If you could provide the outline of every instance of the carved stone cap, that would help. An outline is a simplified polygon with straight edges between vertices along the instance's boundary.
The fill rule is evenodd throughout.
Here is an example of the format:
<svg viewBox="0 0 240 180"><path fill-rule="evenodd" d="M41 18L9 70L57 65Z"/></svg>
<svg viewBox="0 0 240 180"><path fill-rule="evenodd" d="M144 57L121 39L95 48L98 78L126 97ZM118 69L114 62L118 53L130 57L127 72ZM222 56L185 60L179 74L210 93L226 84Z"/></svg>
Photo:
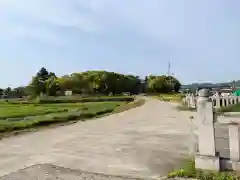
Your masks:
<svg viewBox="0 0 240 180"><path fill-rule="evenodd" d="M207 97L211 96L211 92L207 89L201 89L201 91L200 89L198 93L199 97Z"/></svg>

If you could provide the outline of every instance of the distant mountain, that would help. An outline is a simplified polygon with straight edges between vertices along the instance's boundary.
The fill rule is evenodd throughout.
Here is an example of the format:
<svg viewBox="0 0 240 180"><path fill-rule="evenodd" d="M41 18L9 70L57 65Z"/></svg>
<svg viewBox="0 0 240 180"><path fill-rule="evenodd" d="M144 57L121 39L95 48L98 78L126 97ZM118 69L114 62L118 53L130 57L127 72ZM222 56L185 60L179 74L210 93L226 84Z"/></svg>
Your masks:
<svg viewBox="0 0 240 180"><path fill-rule="evenodd" d="M236 80L238 81L233 82L235 83L231 82L215 83L194 83L186 85L182 85L181 88L182 89L191 89L204 88L202 87L209 88L231 88L233 85L234 83L236 87L240 87L240 80Z"/></svg>

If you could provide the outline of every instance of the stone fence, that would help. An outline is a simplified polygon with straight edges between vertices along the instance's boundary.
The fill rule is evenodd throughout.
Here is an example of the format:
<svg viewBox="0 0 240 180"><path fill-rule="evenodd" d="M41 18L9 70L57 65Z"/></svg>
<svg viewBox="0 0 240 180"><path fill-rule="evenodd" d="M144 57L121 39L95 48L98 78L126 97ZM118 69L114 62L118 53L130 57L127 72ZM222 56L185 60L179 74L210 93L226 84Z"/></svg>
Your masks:
<svg viewBox="0 0 240 180"><path fill-rule="evenodd" d="M211 100L214 108L219 108L228 106L233 104L237 104L240 103L240 97L234 96L229 96L225 97L221 96L218 94L215 95L210 97ZM193 94L189 93L191 94L186 94L185 98L183 98L183 103L189 107L192 108L196 108L197 104L197 96Z"/></svg>
<svg viewBox="0 0 240 180"><path fill-rule="evenodd" d="M196 99L197 113L196 118L192 121L195 143L195 165L197 169L210 170L220 171L221 170L240 170L240 125L236 120L234 123L233 119L220 116L218 117L215 112L215 109L212 102L212 97L209 96L210 94L208 90L202 89ZM240 116L239 118L234 118L240 121Z"/></svg>

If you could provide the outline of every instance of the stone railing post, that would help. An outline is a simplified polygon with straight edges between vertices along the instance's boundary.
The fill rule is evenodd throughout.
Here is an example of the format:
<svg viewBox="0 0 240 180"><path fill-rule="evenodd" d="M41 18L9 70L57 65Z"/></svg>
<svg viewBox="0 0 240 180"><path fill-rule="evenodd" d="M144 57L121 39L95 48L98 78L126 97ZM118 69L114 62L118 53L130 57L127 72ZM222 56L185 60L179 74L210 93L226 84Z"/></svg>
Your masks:
<svg viewBox="0 0 240 180"><path fill-rule="evenodd" d="M220 98L222 99L222 107L225 107L226 105L226 101L225 97Z"/></svg>
<svg viewBox="0 0 240 180"><path fill-rule="evenodd" d="M238 98L236 97L234 97L234 104L237 104L238 102Z"/></svg>
<svg viewBox="0 0 240 180"><path fill-rule="evenodd" d="M190 92L187 97L187 106L190 107L191 107L191 103L190 94Z"/></svg>
<svg viewBox="0 0 240 180"><path fill-rule="evenodd" d="M216 98L215 96L216 102L216 108L220 108L221 106L220 101L220 99L221 101L220 96L218 92L216 92Z"/></svg>
<svg viewBox="0 0 240 180"><path fill-rule="evenodd" d="M183 105L186 105L187 100L186 102L186 96L182 98L182 101Z"/></svg>
<svg viewBox="0 0 240 180"><path fill-rule="evenodd" d="M199 91L199 95L197 101L197 114L196 118L197 122L196 121L198 133L198 146L199 152L195 156L195 164L197 169L210 170L219 171L220 169L220 162L219 158L216 154L214 128L214 119L213 108L211 100L209 96L210 96L210 91L206 89L202 89Z"/></svg>
<svg viewBox="0 0 240 180"><path fill-rule="evenodd" d="M230 102L231 105L235 104L234 103L234 97L232 95Z"/></svg>
<svg viewBox="0 0 240 180"><path fill-rule="evenodd" d="M230 123L229 126L229 147L230 155L230 159L232 162L232 168L233 170L237 170L238 169L239 171L239 166L238 164L240 163L236 163L240 161L240 128L239 124L235 123ZM238 165L238 167L236 166Z"/></svg>
<svg viewBox="0 0 240 180"><path fill-rule="evenodd" d="M195 97L193 93L190 95L190 106L191 108L195 108L195 104L196 106L195 101Z"/></svg>
<svg viewBox="0 0 240 180"><path fill-rule="evenodd" d="M224 98L226 99L226 106L229 106L229 97Z"/></svg>

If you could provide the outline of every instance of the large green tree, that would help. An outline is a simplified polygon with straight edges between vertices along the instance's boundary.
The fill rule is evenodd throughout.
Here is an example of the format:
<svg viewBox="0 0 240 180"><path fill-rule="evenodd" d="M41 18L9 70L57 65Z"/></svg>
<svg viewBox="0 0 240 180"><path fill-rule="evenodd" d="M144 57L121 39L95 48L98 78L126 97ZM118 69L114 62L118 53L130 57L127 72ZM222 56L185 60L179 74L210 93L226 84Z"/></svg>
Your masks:
<svg viewBox="0 0 240 180"><path fill-rule="evenodd" d="M179 90L181 85L179 81L175 78L172 76L164 76L166 75L158 76L153 76L151 75L148 77L144 79L147 79L147 90L148 92L157 93L161 93L178 92Z"/></svg>
<svg viewBox="0 0 240 180"><path fill-rule="evenodd" d="M119 94L125 92L129 92L135 94L139 93L139 92L142 88L141 80L139 77L131 75L125 75L113 72L101 71L85 71L87 72L80 73L76 73L72 74L69 76L64 76L60 78L59 79L60 85L62 90L67 90L71 89L73 92L77 93L98 94L110 94L108 93Z"/></svg>
<svg viewBox="0 0 240 180"><path fill-rule="evenodd" d="M47 95L56 95L57 91L58 91L60 86L57 78L55 74L56 73L51 72L47 72L49 71L45 68L43 66L32 79L31 83L29 85L32 95L33 95L37 96L42 94Z"/></svg>
<svg viewBox="0 0 240 180"><path fill-rule="evenodd" d="M100 94L104 95L113 94L120 94L126 92L133 94L137 94L143 92L159 93L178 92L181 85L179 81L175 77L171 76L156 76L152 75L145 77L144 80L137 76L131 75L132 74L127 75L114 72L102 71L87 71L78 73L74 73L69 75L65 75L61 77L57 77L53 72L48 72L48 70L43 67L39 71L32 79L31 83L29 84L29 88L33 95L47 94L45 95L55 96L59 91L64 95L64 91L71 90L75 94Z"/></svg>

